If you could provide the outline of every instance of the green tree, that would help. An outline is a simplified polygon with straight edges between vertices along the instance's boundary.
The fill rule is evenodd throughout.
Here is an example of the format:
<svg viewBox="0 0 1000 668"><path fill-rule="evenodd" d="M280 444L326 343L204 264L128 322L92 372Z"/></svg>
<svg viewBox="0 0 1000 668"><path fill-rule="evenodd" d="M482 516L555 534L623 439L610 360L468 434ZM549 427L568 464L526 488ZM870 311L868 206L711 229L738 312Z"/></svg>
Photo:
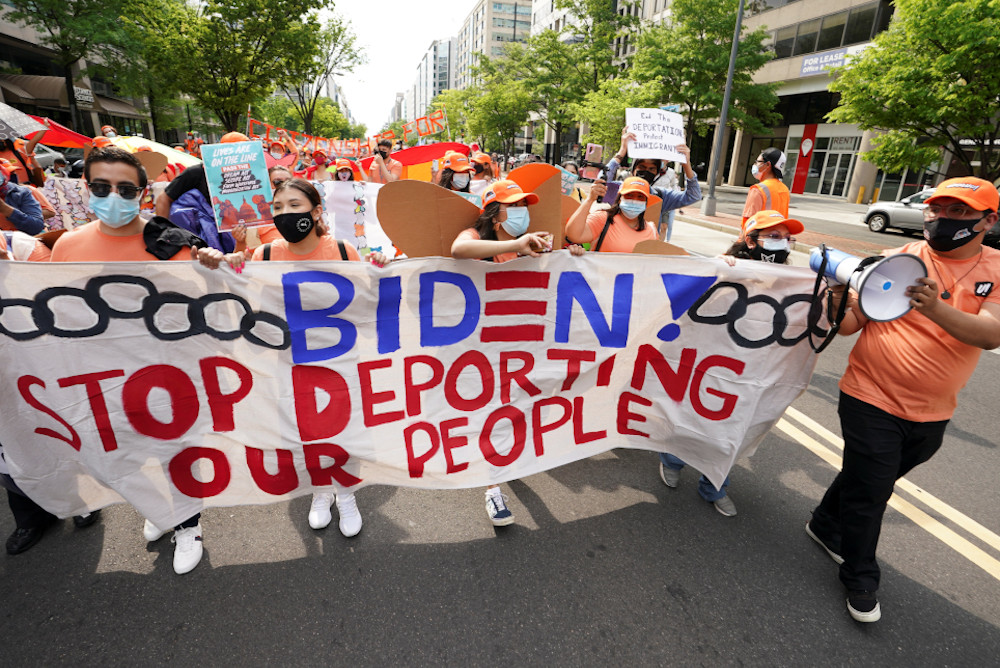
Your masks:
<svg viewBox="0 0 1000 668"><path fill-rule="evenodd" d="M311 56L306 50L290 55L286 71L288 78L282 88L295 107L303 121L306 133L313 134L313 123L320 100L324 98L327 86L331 79L353 72L356 66L363 64L365 60L349 22L335 16L327 21L318 35L318 54ZM315 134L323 135L317 129Z"/></svg>
<svg viewBox="0 0 1000 668"><path fill-rule="evenodd" d="M83 58L90 57L113 56L115 48L122 44L124 40L119 20L124 0L4 0L11 9L6 17L12 21L33 28L41 34L41 43L55 51L55 60L63 74L73 128L87 135L93 131L80 115L74 89L74 66Z"/></svg>
<svg viewBox="0 0 1000 668"><path fill-rule="evenodd" d="M938 0L896 0L895 17L887 30L876 37L874 44L839 71L831 89L841 94L840 105L827 116L832 121L858 124L861 129L886 132L873 142L874 149L864 154L864 158L888 172L922 168L939 159L941 146L949 149L967 173L995 182L1000 176L1000 70L997 66L997 55L1000 51L1000 3L989 0L965 0L957 3Z"/></svg>
<svg viewBox="0 0 1000 668"><path fill-rule="evenodd" d="M691 143L695 133L704 137L714 121L720 117L724 94L720 73L727 72L731 53L738 0L718 0L708 3L698 0L674 0L671 6L671 23L649 27L640 36L628 75L633 81L648 84L653 98L665 103L679 104L686 117L687 144ZM730 125L753 133L766 133L770 126L780 121L780 117L772 111L778 100L774 92L775 84L755 84L751 77L773 56L763 44L767 34L763 27L753 31L743 28L738 49L728 116Z"/></svg>
<svg viewBox="0 0 1000 668"><path fill-rule="evenodd" d="M620 142L621 130L625 123L625 109L629 107L647 107L658 106L661 102L657 85L641 85L628 77L604 81L598 90L588 93L582 102L573 107L578 118L586 122L589 129L582 139L583 141L617 149Z"/></svg>
<svg viewBox="0 0 1000 668"><path fill-rule="evenodd" d="M469 133L478 139L482 149L498 151L508 155L513 155L515 138L528 121L529 115L534 105L531 95L520 87L512 86L498 78L485 81L475 97L470 100L471 106L468 122Z"/></svg>
<svg viewBox="0 0 1000 668"><path fill-rule="evenodd" d="M474 86L464 89L447 89L438 94L432 101L430 106L431 110L444 109L447 115L451 137L456 139L463 136L469 135L468 122L470 111L470 102L478 93L478 88Z"/></svg>
<svg viewBox="0 0 1000 668"><path fill-rule="evenodd" d="M182 89L201 106L212 111L227 130L236 130L250 103L265 98L277 87L290 81L289 69L295 64L315 58L319 53L318 38L320 26L314 12L328 4L328 0L205 0L185 37L183 66L176 73Z"/></svg>

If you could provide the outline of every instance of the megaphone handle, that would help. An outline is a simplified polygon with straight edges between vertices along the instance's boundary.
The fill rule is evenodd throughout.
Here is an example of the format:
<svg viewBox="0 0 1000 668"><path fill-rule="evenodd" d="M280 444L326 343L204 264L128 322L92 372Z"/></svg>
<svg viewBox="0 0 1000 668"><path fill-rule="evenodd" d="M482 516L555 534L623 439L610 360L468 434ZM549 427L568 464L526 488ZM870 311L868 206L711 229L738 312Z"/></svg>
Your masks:
<svg viewBox="0 0 1000 668"><path fill-rule="evenodd" d="M845 314L848 300L846 295L842 299L835 316L832 312L831 303L827 300L827 316L830 323L830 328L822 344L817 347L813 342L812 328L815 323L809 323L809 342L815 353L820 354L835 338ZM821 264L818 270L813 293L814 299L818 297L821 283L825 275L825 270L828 263L828 259L825 244L821 244L819 248L822 256ZM828 288L827 293L828 299L830 292Z"/></svg>

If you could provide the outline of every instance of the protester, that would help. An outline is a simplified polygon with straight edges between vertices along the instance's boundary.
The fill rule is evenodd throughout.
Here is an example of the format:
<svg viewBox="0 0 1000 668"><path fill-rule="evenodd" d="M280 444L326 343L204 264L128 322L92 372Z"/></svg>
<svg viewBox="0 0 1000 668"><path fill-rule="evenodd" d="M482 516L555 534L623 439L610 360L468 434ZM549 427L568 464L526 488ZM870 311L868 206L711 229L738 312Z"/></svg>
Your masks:
<svg viewBox="0 0 1000 668"><path fill-rule="evenodd" d="M471 175L475 171L466 156L454 151L449 151L445 156L441 171L438 177L438 185L453 191L470 193Z"/></svg>
<svg viewBox="0 0 1000 668"><path fill-rule="evenodd" d="M89 207L97 215L97 221L76 228L62 235L53 246L51 262L74 262L151 261L160 260L183 261L191 259L191 248L205 245L201 239L178 228L163 217L155 217L146 223L139 215L141 197L147 186L147 176L141 164L133 154L114 146L91 150L84 167L84 179L90 191ZM202 558L203 549L199 513L175 526L173 567L177 574L184 574L195 568ZM165 533L146 519L143 536L150 542L157 540Z"/></svg>
<svg viewBox="0 0 1000 668"><path fill-rule="evenodd" d="M322 219L323 208L320 194L312 184L299 178L284 181L276 188L273 204L275 226L283 238L260 246L252 254L252 261L361 261L360 257L352 242L334 239L329 233ZM335 501L340 515L339 528L344 537L355 537L362 529L362 519L353 491L346 491L336 494L322 492L313 494L308 520L312 529L325 529L332 520L331 507ZM199 251L198 258L205 266L216 268L224 261L240 273L247 259L244 251L224 255L216 249L204 248ZM387 260L381 252L372 252L365 259L379 267L384 266Z"/></svg>
<svg viewBox="0 0 1000 668"><path fill-rule="evenodd" d="M390 157L389 153L393 143L387 139L383 139L378 142L376 152L369 168L368 180L374 183L378 183L383 184L400 180L402 173L402 163Z"/></svg>
<svg viewBox="0 0 1000 668"><path fill-rule="evenodd" d="M49 168L48 173L54 176L67 177L69 172L69 169L66 160L62 158L55 158L51 167Z"/></svg>
<svg viewBox="0 0 1000 668"><path fill-rule="evenodd" d="M312 164L305 168L301 176L307 180L318 181L325 181L332 180L327 168L329 164L328 157L325 151L321 149L317 149L312 152Z"/></svg>
<svg viewBox="0 0 1000 668"><path fill-rule="evenodd" d="M786 163L786 155L774 146L764 150L758 157L752 167L752 174L760 182L750 187L745 204L742 216L742 224L745 228L747 220L757 212L763 210L775 210L787 217L789 213L790 192L782 181L782 171Z"/></svg>
<svg viewBox="0 0 1000 668"><path fill-rule="evenodd" d="M653 185L662 166L662 161L643 158L634 161L632 175L644 179L650 186L651 192L662 200L659 220L657 222L657 236L662 235L661 229L666 224L666 235L665 240L669 241L672 234L672 217L669 212L692 204L702 197L697 177L691 165L691 151L685 144L679 144L675 150L686 158L683 168L685 176L685 190L681 192ZM615 175L626 154L629 141L634 141L636 137L626 126L623 130L620 148L607 164L605 172L609 175Z"/></svg>
<svg viewBox="0 0 1000 668"><path fill-rule="evenodd" d="M18 146L17 143L23 144L20 139L16 142L11 139L4 139L0 141L0 159L6 160L10 166L9 173L7 176L8 180L19 185L23 185L29 183L29 171L30 173L29 159Z"/></svg>
<svg viewBox="0 0 1000 668"><path fill-rule="evenodd" d="M335 161L336 180L341 181L355 181L355 170L351 160L340 158ZM360 172L363 180L365 176L363 172Z"/></svg>
<svg viewBox="0 0 1000 668"><path fill-rule="evenodd" d="M539 199L535 193L525 193L514 181L502 180L491 184L483 193L483 204L480 215L474 226L462 231L454 241L451 250L452 257L462 259L481 259L496 262L506 262L521 255L537 257L542 253L552 250L552 239L550 234L527 232L531 220L527 206L537 203ZM507 526L514 522L514 517L507 505L509 498L501 492L499 485L491 485L485 492L486 510L494 526ZM577 256L583 254L583 248L571 245L570 252Z"/></svg>
<svg viewBox="0 0 1000 668"><path fill-rule="evenodd" d="M470 191L472 194L481 195L486 188L497 180L493 166L493 162L491 158L488 154L480 152L473 153L471 164L474 170L470 185Z"/></svg>
<svg viewBox="0 0 1000 668"><path fill-rule="evenodd" d="M640 177L629 177L622 183L615 201L610 209L591 212L592 206L606 194L607 188L602 180L595 181L587 197L567 221L565 230L566 238L575 243L589 243L591 251L631 253L638 242L657 239L656 230L645 221L644 213L649 203L657 203L661 199L651 193L649 183Z"/></svg>
<svg viewBox="0 0 1000 668"><path fill-rule="evenodd" d="M860 331L841 381L839 411L844 447L843 465L807 524L806 531L840 565L839 576L846 590L848 612L858 622L876 622L882 615L876 593L881 579L876 553L884 511L896 480L932 457L942 444L944 432L957 404L957 395L974 371L982 350L1000 347L1000 251L982 245L987 230L997 223L1000 197L994 184L974 176L944 180L924 203L924 240L882 252L887 256L903 252L919 256L930 273L908 289L912 311L890 322L871 321L860 309L857 294L852 291L847 295L849 309L838 331L844 336ZM844 285L830 289L833 309L844 299Z"/></svg>
<svg viewBox="0 0 1000 668"><path fill-rule="evenodd" d="M667 192L678 191L679 182L676 170L668 163L663 168L660 175L652 185ZM683 209L668 209L666 219L666 230L664 230L664 222L661 215L661 221L658 227L658 236L664 240L669 241L672 235L672 229L676 213L679 211L683 213Z"/></svg>
<svg viewBox="0 0 1000 668"><path fill-rule="evenodd" d="M38 234L44 230L44 219L41 207L28 186L15 184L11 180L12 172L9 161L0 161L0 230L19 230L30 235Z"/></svg>
<svg viewBox="0 0 1000 668"><path fill-rule="evenodd" d="M562 167L573 174L579 176L579 167L575 161L571 160L567 160L562 163ZM584 198L583 192L578 185L574 184L572 192L569 196L579 202L582 202Z"/></svg>

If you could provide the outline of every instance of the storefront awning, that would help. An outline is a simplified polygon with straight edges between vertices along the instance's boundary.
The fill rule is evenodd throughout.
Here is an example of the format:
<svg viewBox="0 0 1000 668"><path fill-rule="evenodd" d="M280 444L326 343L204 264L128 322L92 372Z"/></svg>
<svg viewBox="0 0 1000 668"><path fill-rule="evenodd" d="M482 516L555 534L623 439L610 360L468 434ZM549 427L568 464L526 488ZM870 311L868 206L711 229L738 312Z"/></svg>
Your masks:
<svg viewBox="0 0 1000 668"><path fill-rule="evenodd" d="M0 86L4 91L5 98L6 100L8 95L13 95L16 99L11 101L26 103L33 103L35 99L29 92L15 83L4 79L0 79Z"/></svg>
<svg viewBox="0 0 1000 668"><path fill-rule="evenodd" d="M55 76L25 75L0 75L0 87L18 97L22 103L60 108L68 108L68 98L64 78ZM75 84L77 102L80 109L102 111L102 107L93 101L93 95L89 88Z"/></svg>
<svg viewBox="0 0 1000 668"><path fill-rule="evenodd" d="M95 97L97 103L107 114L117 116L132 118L147 118L148 115L141 112L132 105L126 102L111 98L105 97L97 94Z"/></svg>

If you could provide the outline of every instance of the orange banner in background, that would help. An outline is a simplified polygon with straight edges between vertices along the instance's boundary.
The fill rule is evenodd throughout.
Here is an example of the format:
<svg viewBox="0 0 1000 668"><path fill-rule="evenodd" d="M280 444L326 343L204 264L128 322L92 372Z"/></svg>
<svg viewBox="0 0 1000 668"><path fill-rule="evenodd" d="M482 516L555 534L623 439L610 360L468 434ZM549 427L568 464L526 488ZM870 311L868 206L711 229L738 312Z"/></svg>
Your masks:
<svg viewBox="0 0 1000 668"><path fill-rule="evenodd" d="M426 116L404 124L402 137L397 137L394 131L390 130L370 137L362 143L360 139L347 139L319 137L285 129L286 134L294 141L299 150L324 151L330 156L345 157L359 157L372 154L379 141L385 139L392 141L402 139L405 143L414 135L421 137L437 134L447 129L448 125L445 109L439 109ZM262 137L269 141L277 141L278 127L251 118L249 122L250 136L257 138Z"/></svg>

